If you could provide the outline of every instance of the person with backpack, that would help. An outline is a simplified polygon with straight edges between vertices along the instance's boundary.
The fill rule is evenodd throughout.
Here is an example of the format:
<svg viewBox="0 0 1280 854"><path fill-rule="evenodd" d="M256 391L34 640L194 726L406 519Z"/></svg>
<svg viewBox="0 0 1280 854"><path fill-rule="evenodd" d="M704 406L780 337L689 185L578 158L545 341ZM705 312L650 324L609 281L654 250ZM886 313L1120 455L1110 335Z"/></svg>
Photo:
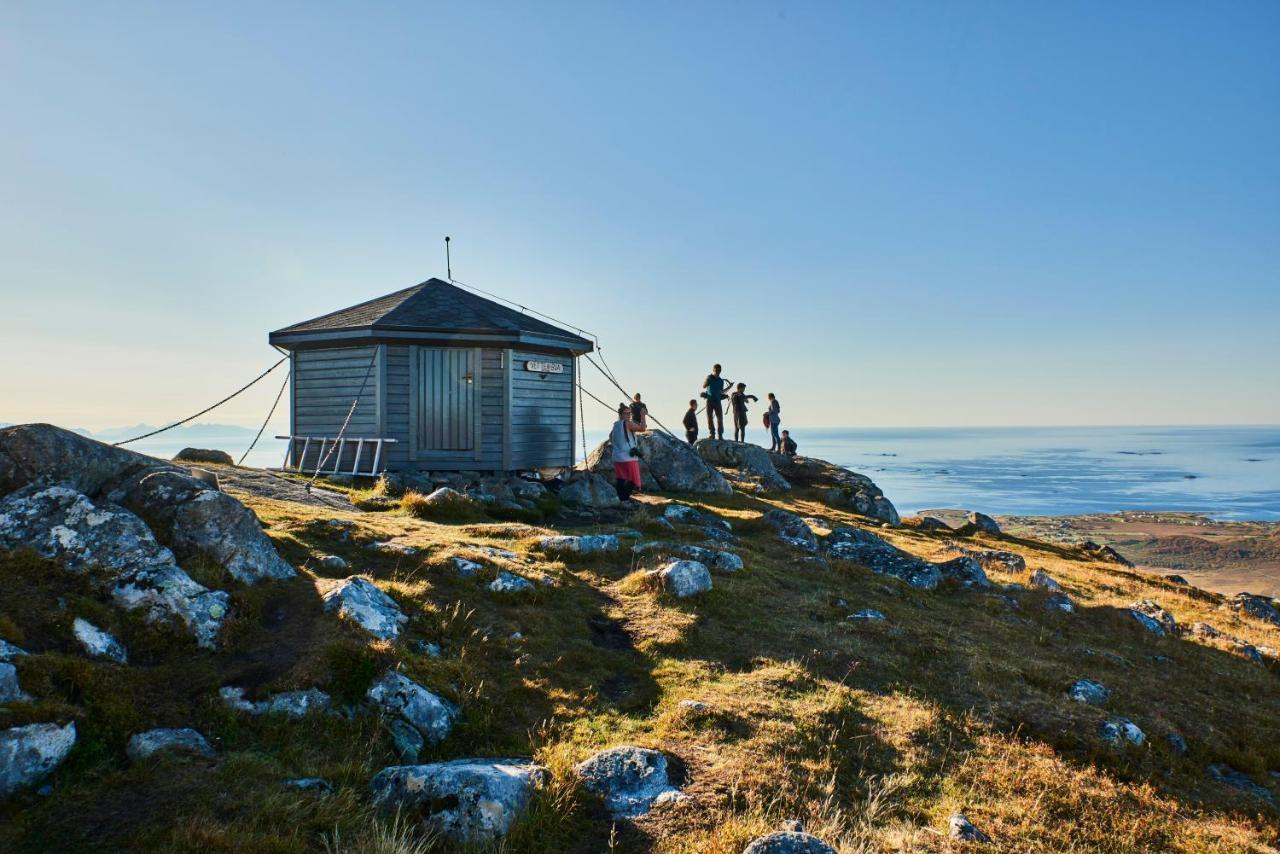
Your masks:
<svg viewBox="0 0 1280 854"><path fill-rule="evenodd" d="M721 375L722 368L720 364L714 364L711 372L704 381L703 387L704 391L701 396L707 400L706 408L709 437L713 439L723 439L723 410L722 401L726 399L725 389L727 384Z"/></svg>
<svg viewBox="0 0 1280 854"><path fill-rule="evenodd" d="M641 475L639 463L640 456L633 434L645 432L647 428L631 419L631 406L624 403L619 405L617 412L618 416L610 432L611 455L615 476L615 487L620 500L625 501L641 488Z"/></svg>
<svg viewBox="0 0 1280 854"><path fill-rule="evenodd" d="M745 392L745 383L739 382L735 391L729 396L733 415L734 429L734 441L745 443L745 433L747 425L747 401L756 402L758 398Z"/></svg>
<svg viewBox="0 0 1280 854"><path fill-rule="evenodd" d="M686 439L691 446L697 441L698 435L697 400L690 400L688 409L683 418L683 424L686 434Z"/></svg>
<svg viewBox="0 0 1280 854"><path fill-rule="evenodd" d="M780 416L780 403L774 393L768 393L767 397L769 402L765 417L765 423L770 431L771 439L770 452L779 452L782 448L782 441L779 434Z"/></svg>

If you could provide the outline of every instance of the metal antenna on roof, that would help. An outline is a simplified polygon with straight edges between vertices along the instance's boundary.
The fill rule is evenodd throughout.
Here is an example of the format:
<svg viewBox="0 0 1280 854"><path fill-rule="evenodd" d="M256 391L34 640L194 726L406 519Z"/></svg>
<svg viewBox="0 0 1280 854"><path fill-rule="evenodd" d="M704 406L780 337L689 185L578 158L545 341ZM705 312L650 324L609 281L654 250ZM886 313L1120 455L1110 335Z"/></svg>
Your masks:
<svg viewBox="0 0 1280 854"><path fill-rule="evenodd" d="M444 238L446 251L447 277L452 282L450 249L450 237L446 235Z"/></svg>

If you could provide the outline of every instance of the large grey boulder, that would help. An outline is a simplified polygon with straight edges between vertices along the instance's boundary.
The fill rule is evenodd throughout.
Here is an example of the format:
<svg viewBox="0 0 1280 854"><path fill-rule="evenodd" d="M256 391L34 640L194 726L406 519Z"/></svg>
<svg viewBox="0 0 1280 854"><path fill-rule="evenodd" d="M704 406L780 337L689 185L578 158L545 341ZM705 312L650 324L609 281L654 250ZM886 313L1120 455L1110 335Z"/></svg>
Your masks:
<svg viewBox="0 0 1280 854"><path fill-rule="evenodd" d="M648 812L660 797L677 791L669 782L666 757L660 751L632 746L621 746L599 752L580 764L575 769L585 788L603 799L610 814L615 818L626 818L639 816Z"/></svg>
<svg viewBox="0 0 1280 854"><path fill-rule="evenodd" d="M979 532L994 535L1001 535L1001 530L998 523L988 515L976 511L968 513L966 524L959 530L963 533Z"/></svg>
<svg viewBox="0 0 1280 854"><path fill-rule="evenodd" d="M25 701L31 698L20 689L16 668L12 663L0 663L0 704Z"/></svg>
<svg viewBox="0 0 1280 854"><path fill-rule="evenodd" d="M292 578L296 573L279 555L263 531L254 513L231 496L216 490L188 474L167 470L150 473L113 491L111 495L146 521L160 540L169 544L181 561L200 556L215 561L241 582L251 584L264 580Z"/></svg>
<svg viewBox="0 0 1280 854"><path fill-rule="evenodd" d="M571 480L562 486L559 493L559 498L562 503L569 506L587 508L596 510L615 508L621 505L615 486L601 475L588 471L576 472Z"/></svg>
<svg viewBox="0 0 1280 854"><path fill-rule="evenodd" d="M121 664L127 664L127 652L124 646L117 638L82 618L76 617L73 623L73 634L90 657L103 658Z"/></svg>
<svg viewBox="0 0 1280 854"><path fill-rule="evenodd" d="M0 549L29 548L42 556L59 562L64 569L81 575L98 569L95 579L119 605L131 610L142 609L150 622L166 622L176 618L187 625L201 647L213 648L229 603L229 595L222 591L211 591L194 581L176 563L172 551L160 545L144 522L134 514L109 502L96 503L70 487L32 483L0 499Z"/></svg>
<svg viewBox="0 0 1280 854"><path fill-rule="evenodd" d="M154 470L173 467L157 459L102 443L49 424L27 424L0 429L0 495L34 483L46 485L60 484L90 496L95 495L109 484L144 470Z"/></svg>
<svg viewBox="0 0 1280 854"><path fill-rule="evenodd" d="M537 545L540 550L549 554L572 554L583 555L616 552L620 547L620 538L614 534L596 534L594 535L568 535L546 536L539 539Z"/></svg>
<svg viewBox="0 0 1280 854"><path fill-rule="evenodd" d="M660 541L637 544L632 549L633 556L640 559L659 558L666 556L676 557L699 562L716 571L730 573L743 569L744 563L740 556L732 552L687 544Z"/></svg>
<svg viewBox="0 0 1280 854"><path fill-rule="evenodd" d="M825 539L826 552L829 558L850 561L860 564L877 573L895 577L918 589L933 590L942 582L943 574L939 567L898 548L872 533L858 528L841 527L832 531Z"/></svg>
<svg viewBox="0 0 1280 854"><path fill-rule="evenodd" d="M776 532L779 539L785 543L810 554L816 553L818 549L818 542L815 534L805 520L796 514L782 509L774 509L765 513L761 518L762 522Z"/></svg>
<svg viewBox="0 0 1280 854"><path fill-rule="evenodd" d="M967 588L976 589L987 589L992 586L980 562L970 556L961 556L935 565L944 579L950 579Z"/></svg>
<svg viewBox="0 0 1280 854"><path fill-rule="evenodd" d="M651 573L657 580L665 592L677 598L686 598L709 592L713 585L710 573L705 564L692 560L676 560Z"/></svg>
<svg viewBox="0 0 1280 854"><path fill-rule="evenodd" d="M72 722L63 726L47 723L32 724L13 728L0 732L0 799L5 799L37 784L66 759L76 741L76 725Z"/></svg>
<svg viewBox="0 0 1280 854"><path fill-rule="evenodd" d="M370 784L374 804L386 809L404 809L421 813L427 826L455 845L486 845L499 841L527 808L533 791L550 779L547 769L522 759L465 758L439 763L387 767L374 776Z"/></svg>
<svg viewBox="0 0 1280 854"><path fill-rule="evenodd" d="M206 757L215 756L214 750L199 732L190 728L160 728L137 733L130 738L126 747L126 754L132 762L140 762L159 752L168 752L183 753Z"/></svg>
<svg viewBox="0 0 1280 854"><path fill-rule="evenodd" d="M783 492L792 490L791 484L779 473L767 451L756 445L717 439L705 438L696 442L695 449L702 459L715 466L735 469L749 476L768 492Z"/></svg>
<svg viewBox="0 0 1280 854"><path fill-rule="evenodd" d="M353 576L336 582L321 579L316 582L321 593L324 610L349 619L374 637L385 640L397 639L407 619L393 599L366 578Z"/></svg>
<svg viewBox="0 0 1280 854"><path fill-rule="evenodd" d="M636 435L636 446L640 453L640 465L643 485L646 490L655 490L731 496L733 488L720 472L701 458L697 452L685 442L675 439L661 430ZM607 440L588 455L586 463L587 468L612 479L612 444Z"/></svg>
<svg viewBox="0 0 1280 854"><path fill-rule="evenodd" d="M1177 624L1173 615L1150 599L1146 599L1131 603L1129 607L1130 614L1148 630L1160 636L1177 634Z"/></svg>
<svg viewBox="0 0 1280 854"><path fill-rule="evenodd" d="M389 671L372 685L367 693L367 699L388 715L402 719L421 733L429 744L438 744L448 736L460 711L456 706L395 671Z"/></svg>
<svg viewBox="0 0 1280 854"><path fill-rule="evenodd" d="M837 850L818 837L801 831L781 830L753 840L743 849L742 854L835 854Z"/></svg>

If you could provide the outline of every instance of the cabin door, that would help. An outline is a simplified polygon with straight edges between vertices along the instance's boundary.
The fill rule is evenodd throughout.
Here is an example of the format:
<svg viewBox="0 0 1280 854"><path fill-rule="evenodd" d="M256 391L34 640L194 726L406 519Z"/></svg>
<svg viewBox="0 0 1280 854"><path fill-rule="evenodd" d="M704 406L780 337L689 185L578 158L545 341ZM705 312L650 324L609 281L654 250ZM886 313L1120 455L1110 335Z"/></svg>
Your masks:
<svg viewBox="0 0 1280 854"><path fill-rule="evenodd" d="M475 449L478 408L479 351L474 349L430 348L417 348L417 408L417 449L424 451L471 451Z"/></svg>

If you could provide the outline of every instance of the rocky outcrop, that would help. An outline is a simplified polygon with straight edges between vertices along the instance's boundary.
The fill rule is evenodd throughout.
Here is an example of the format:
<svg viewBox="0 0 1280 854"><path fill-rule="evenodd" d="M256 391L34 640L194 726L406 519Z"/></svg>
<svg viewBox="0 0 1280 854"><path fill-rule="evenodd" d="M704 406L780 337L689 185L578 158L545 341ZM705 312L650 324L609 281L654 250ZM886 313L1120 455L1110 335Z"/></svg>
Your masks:
<svg viewBox="0 0 1280 854"><path fill-rule="evenodd" d="M175 752L207 757L215 756L214 750L198 731L188 728L175 729L155 729L135 734L130 738L126 747L126 754L132 762L140 762L159 752Z"/></svg>
<svg viewBox="0 0 1280 854"><path fill-rule="evenodd" d="M234 710L253 715L275 714L293 718L301 718L313 712L325 712L331 708L332 698L326 693L315 688L296 691L283 692L271 695L260 701L253 701L246 699L243 687L225 686L219 690L219 696L226 705Z"/></svg>
<svg viewBox="0 0 1280 854"><path fill-rule="evenodd" d="M686 443L675 439L660 430L636 435L636 446L639 452L643 489L717 495L732 495L732 487L721 473L702 459L696 451ZM588 469L612 480L613 474L611 443L607 440L588 455L586 465Z"/></svg>
<svg viewBox="0 0 1280 854"><path fill-rule="evenodd" d="M575 770L585 789L602 798L610 814L615 818L628 818L645 815L662 796L678 791L669 782L666 757L660 751L632 746L621 746L597 753L577 766Z"/></svg>
<svg viewBox="0 0 1280 854"><path fill-rule="evenodd" d="M1169 635L1176 635L1178 628L1174 616L1168 611L1150 599L1133 602L1129 607L1131 616L1141 624L1149 631L1160 636Z"/></svg>
<svg viewBox="0 0 1280 854"><path fill-rule="evenodd" d="M0 731L0 799L6 799L23 790L35 786L64 761L76 742L76 730L74 722L64 726L48 723L38 723Z"/></svg>
<svg viewBox="0 0 1280 854"><path fill-rule="evenodd" d="M234 460L230 454L221 450L192 448L188 447L181 450L171 459L176 462L183 462L206 463L226 465L234 465Z"/></svg>
<svg viewBox="0 0 1280 854"><path fill-rule="evenodd" d="M801 831L782 830L752 840L743 850L742 854L836 854L836 850L818 837Z"/></svg>
<svg viewBox="0 0 1280 854"><path fill-rule="evenodd" d="M127 664L127 651L121 642L109 633L101 629L84 619L77 617L73 622L73 634L90 657L103 658L121 664Z"/></svg>
<svg viewBox="0 0 1280 854"><path fill-rule="evenodd" d="M758 485L764 492L784 492L792 490L791 484L779 473L767 451L756 445L718 439L705 438L698 441L694 447L699 456L706 462L718 467L733 469Z"/></svg>
<svg viewBox="0 0 1280 854"><path fill-rule="evenodd" d="M1019 574L1024 573L1027 569L1025 560L1022 556L1012 552L996 550L973 550L953 545L952 550L972 558L980 563L983 568L988 570Z"/></svg>
<svg viewBox="0 0 1280 854"><path fill-rule="evenodd" d="M1228 605L1231 609L1257 619L1280 626L1280 610L1276 606L1275 601L1266 597L1246 592L1242 592L1233 597Z"/></svg>
<svg viewBox="0 0 1280 854"><path fill-rule="evenodd" d="M820 491L824 502L833 507L848 510L896 526L900 524L900 517L895 507L870 478L829 462L811 457L789 457L779 454L770 454L770 460L778 471L794 485L806 486Z"/></svg>
<svg viewBox="0 0 1280 854"><path fill-rule="evenodd" d="M369 783L374 803L385 809L400 809L421 814L428 827L455 845L489 845L502 838L527 808L533 792L550 778L547 769L522 759L465 758L439 763L388 767L379 772Z"/></svg>
<svg viewBox="0 0 1280 854"><path fill-rule="evenodd" d="M321 592L324 611L334 612L352 621L374 637L385 640L393 640L397 638L408 619L401 611L393 599L366 578L353 576L337 582L318 580L316 585Z"/></svg>
<svg viewBox="0 0 1280 854"><path fill-rule="evenodd" d="M935 565L943 578L951 580L966 588L973 589L987 589L992 586L981 564L974 558L967 556L962 556Z"/></svg>
<svg viewBox="0 0 1280 854"><path fill-rule="evenodd" d="M456 706L395 671L389 671L367 691L367 699L386 714L399 718L410 725L420 733L429 744L437 744L448 736L459 713Z"/></svg>
<svg viewBox="0 0 1280 854"><path fill-rule="evenodd" d="M994 535L1001 535L1001 530L997 522L988 515L975 511L968 514L966 522L957 532L964 534L983 533Z"/></svg>
<svg viewBox="0 0 1280 854"><path fill-rule="evenodd" d="M816 553L818 549L818 540L808 524L803 518L792 512L780 509L774 509L764 513L760 520L775 532L780 540L788 545L810 554Z"/></svg>
<svg viewBox="0 0 1280 854"><path fill-rule="evenodd" d="M101 571L95 578L116 603L126 608L143 610L148 621L165 622L176 618L185 624L202 647L213 648L228 606L229 595L221 591L211 591L191 579L176 563L172 551L160 545L142 519L115 504L93 502L85 495L67 486L43 486L33 482L0 500L0 550L26 548L57 562L66 570L79 574Z"/></svg>
<svg viewBox="0 0 1280 854"><path fill-rule="evenodd" d="M686 598L709 592L712 588L713 584L709 569L703 564L694 560L676 560L649 574L655 578L665 592L677 598Z"/></svg>
<svg viewBox="0 0 1280 854"><path fill-rule="evenodd" d="M0 704L25 701L32 699L21 689L18 679L16 667L9 663L0 663Z"/></svg>
<svg viewBox="0 0 1280 854"><path fill-rule="evenodd" d="M928 590L934 589L941 583L943 576L938 566L897 548L876 535L858 528L840 527L831 532L825 539L826 554L831 559L851 561L862 565L876 573L896 577L913 587Z"/></svg>
<svg viewBox="0 0 1280 854"><path fill-rule="evenodd" d="M617 508L621 503L614 484L594 472L584 471L575 473L571 479L561 487L558 495L561 502L568 506L597 510Z"/></svg>
<svg viewBox="0 0 1280 854"><path fill-rule="evenodd" d="M741 557L735 553L716 549L679 543L657 541L635 545L632 549L633 556L642 559L656 557L671 556L699 562L716 571L728 573L736 572L742 569L744 565Z"/></svg>

